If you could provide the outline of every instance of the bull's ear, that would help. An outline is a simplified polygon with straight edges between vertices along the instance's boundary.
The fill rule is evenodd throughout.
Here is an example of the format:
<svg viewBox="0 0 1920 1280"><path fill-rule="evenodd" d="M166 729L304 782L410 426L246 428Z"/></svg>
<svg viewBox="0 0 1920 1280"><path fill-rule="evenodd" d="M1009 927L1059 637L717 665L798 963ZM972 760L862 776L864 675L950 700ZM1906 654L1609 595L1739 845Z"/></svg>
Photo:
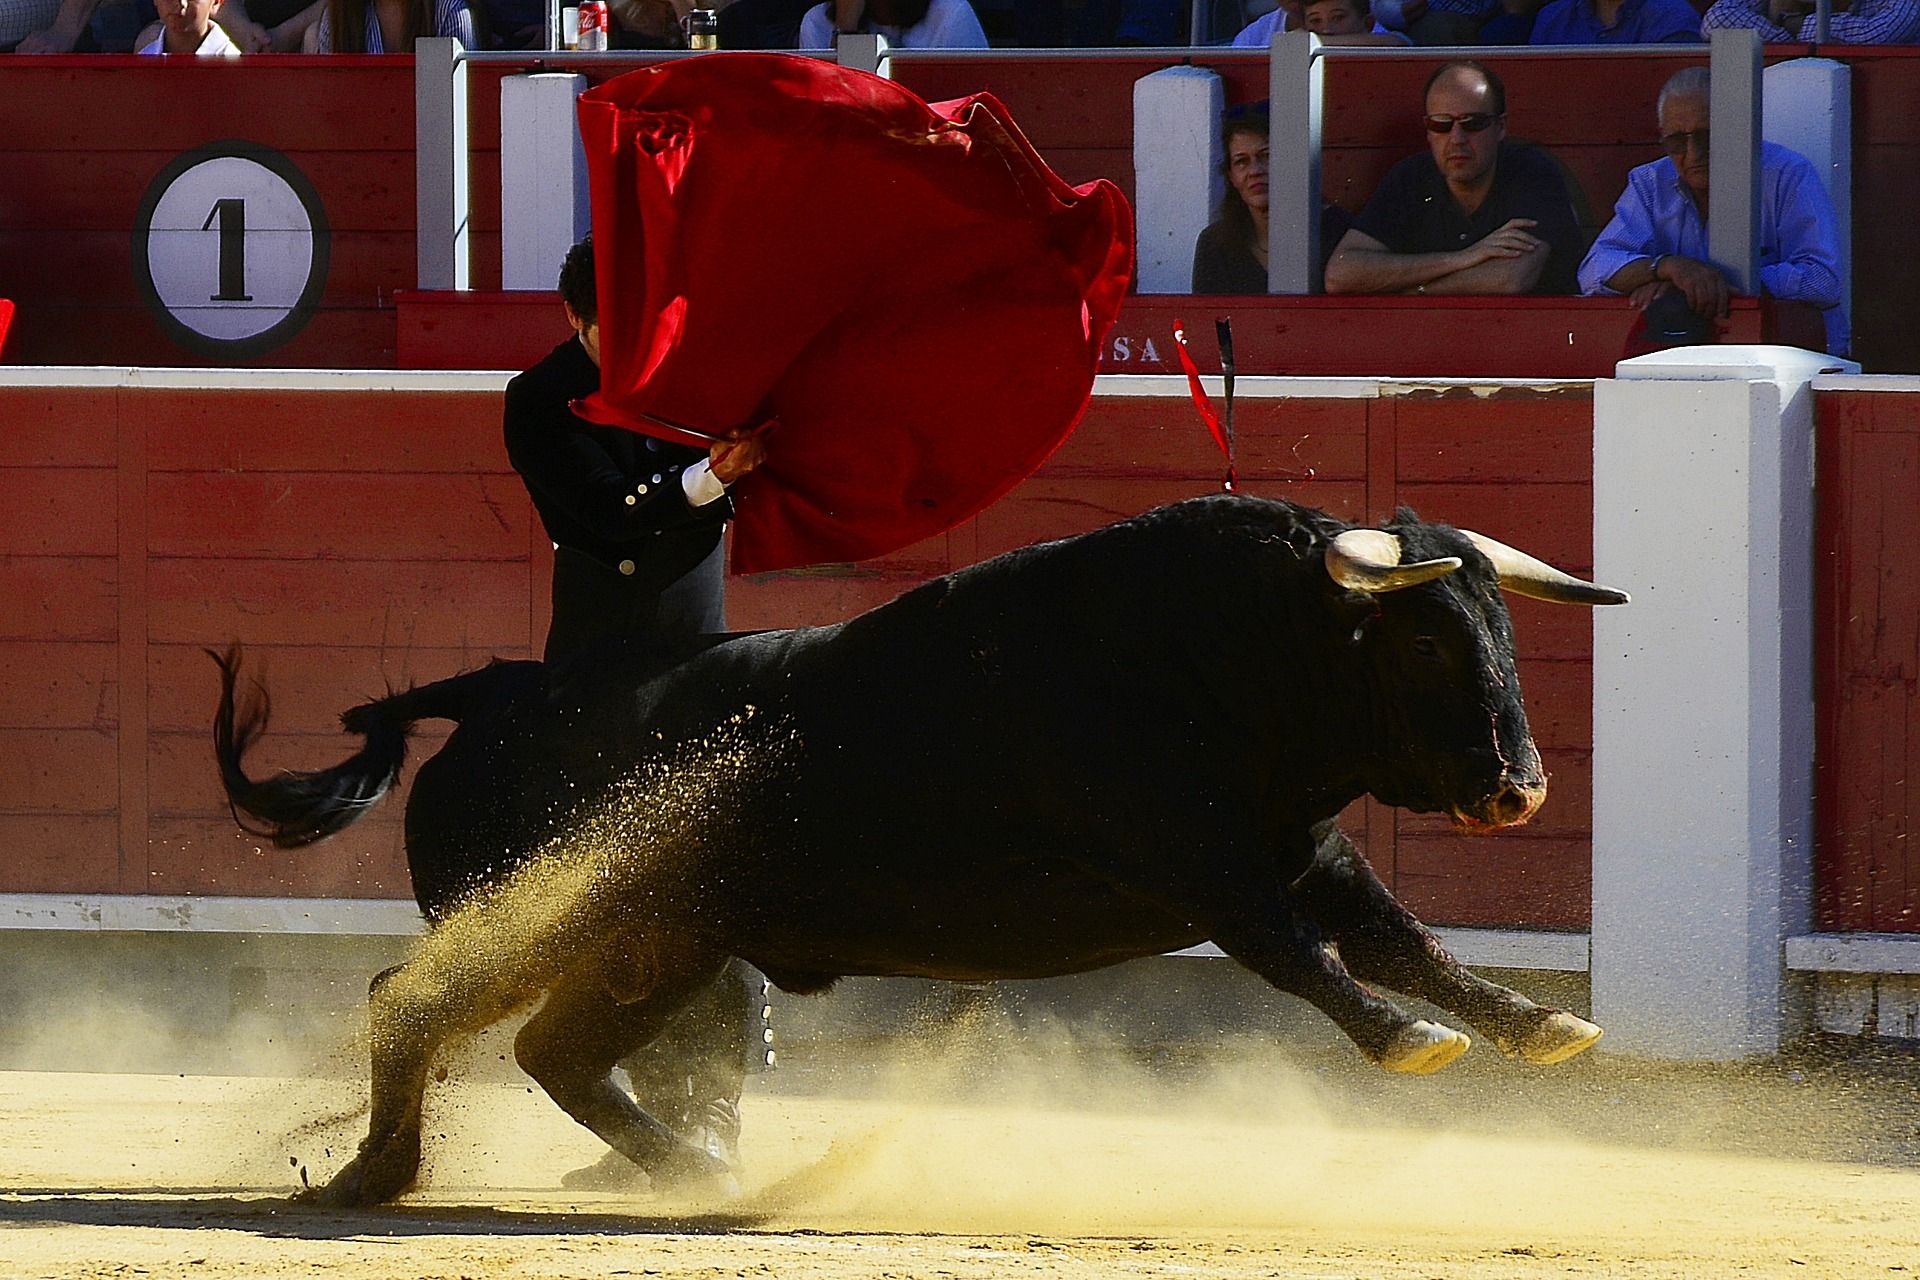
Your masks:
<svg viewBox="0 0 1920 1280"><path fill-rule="evenodd" d="M1501 587L1517 594L1550 602L1591 606L1625 604L1631 601L1628 593L1577 579L1538 559L1487 536L1463 528L1460 532L1492 563L1498 573Z"/></svg>
<svg viewBox="0 0 1920 1280"><path fill-rule="evenodd" d="M1464 561L1457 557L1447 557L1407 564L1401 564L1402 547L1399 539L1392 534L1376 529L1352 529L1337 535L1329 544L1324 556L1326 568L1333 581L1345 589L1370 593L1388 592L1431 581L1461 568Z"/></svg>

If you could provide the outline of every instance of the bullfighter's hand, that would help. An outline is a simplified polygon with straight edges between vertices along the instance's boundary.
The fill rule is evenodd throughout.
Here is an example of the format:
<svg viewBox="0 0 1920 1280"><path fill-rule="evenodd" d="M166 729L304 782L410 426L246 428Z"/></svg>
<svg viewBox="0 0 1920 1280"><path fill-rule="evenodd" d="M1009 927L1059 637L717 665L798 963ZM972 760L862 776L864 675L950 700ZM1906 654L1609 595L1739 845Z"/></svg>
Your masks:
<svg viewBox="0 0 1920 1280"><path fill-rule="evenodd" d="M1662 278L1669 281L1683 293L1691 310L1705 318L1724 319L1729 313L1730 290L1725 276L1713 265L1680 255L1669 255L1661 261Z"/></svg>
<svg viewBox="0 0 1920 1280"><path fill-rule="evenodd" d="M760 465L764 461L766 449L764 439L756 434L737 433L716 440L710 448L709 465L714 476L724 484L731 484Z"/></svg>

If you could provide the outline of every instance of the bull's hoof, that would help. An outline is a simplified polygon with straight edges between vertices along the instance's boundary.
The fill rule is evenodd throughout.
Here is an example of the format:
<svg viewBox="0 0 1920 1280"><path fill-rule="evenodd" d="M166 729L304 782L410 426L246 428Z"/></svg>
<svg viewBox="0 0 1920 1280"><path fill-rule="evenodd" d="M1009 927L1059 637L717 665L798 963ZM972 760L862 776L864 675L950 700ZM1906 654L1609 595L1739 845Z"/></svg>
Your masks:
<svg viewBox="0 0 1920 1280"><path fill-rule="evenodd" d="M412 1186L419 1168L418 1144L388 1143L371 1152L364 1149L326 1184L306 1190L295 1197L296 1203L327 1209L358 1208L381 1204L394 1199Z"/></svg>
<svg viewBox="0 0 1920 1280"><path fill-rule="evenodd" d="M620 1152L610 1149L598 1160L592 1164L571 1170L562 1176L561 1187L571 1190L614 1192L635 1190L648 1184L648 1176L640 1166Z"/></svg>
<svg viewBox="0 0 1920 1280"><path fill-rule="evenodd" d="M1604 1034L1601 1027L1575 1015L1565 1012L1555 1012L1513 1041L1498 1041L1503 1052L1537 1065L1557 1064L1575 1056L1593 1045Z"/></svg>
<svg viewBox="0 0 1920 1280"><path fill-rule="evenodd" d="M1411 1074L1429 1074L1443 1068L1464 1053L1471 1045L1471 1039L1463 1033L1427 1020L1419 1020L1410 1024L1394 1036L1378 1059L1380 1065L1390 1071Z"/></svg>
<svg viewBox="0 0 1920 1280"><path fill-rule="evenodd" d="M648 1172L655 1193L689 1199L735 1199L741 1195L741 1187L734 1169L725 1161L685 1143L679 1143L669 1155L649 1168Z"/></svg>

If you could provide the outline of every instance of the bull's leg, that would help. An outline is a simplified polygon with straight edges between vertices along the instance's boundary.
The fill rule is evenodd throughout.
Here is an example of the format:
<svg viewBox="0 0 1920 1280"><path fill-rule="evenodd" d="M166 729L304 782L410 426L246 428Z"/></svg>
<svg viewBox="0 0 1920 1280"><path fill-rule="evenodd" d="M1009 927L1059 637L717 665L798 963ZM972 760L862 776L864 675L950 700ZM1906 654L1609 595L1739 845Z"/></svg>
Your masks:
<svg viewBox="0 0 1920 1280"><path fill-rule="evenodd" d="M567 1113L647 1173L656 1190L672 1187L729 1187L733 1176L725 1161L682 1140L617 1085L611 1071L620 1060L653 1040L688 1001L712 985L725 963L725 956L684 946L650 947L651 970L644 992L623 988L621 975L611 980L603 962L583 965L555 987L546 1003L521 1031L516 1042L516 1060ZM616 949L616 961L628 956Z"/></svg>
<svg viewBox="0 0 1920 1280"><path fill-rule="evenodd" d="M1303 906L1337 946L1341 957L1356 976L1426 1000L1461 1017L1490 1036L1502 1051L1540 1065L1562 1061L1591 1046L1601 1036L1601 1028L1572 1014L1539 1005L1519 993L1474 975L1450 955L1438 938L1392 895L1360 853L1334 823L1315 828L1319 840L1313 865L1290 887Z"/></svg>
<svg viewBox="0 0 1920 1280"><path fill-rule="evenodd" d="M408 1190L417 1175L421 1159L421 1112L428 1071L436 1050L451 1037L481 1029L539 994L538 980L528 968L508 963L495 970L487 966L450 966L430 949L414 959L380 973L372 983L369 1000L372 1099L368 1133L354 1159L324 1185L302 1196L305 1201L332 1208L383 1203Z"/></svg>
<svg viewBox="0 0 1920 1280"><path fill-rule="evenodd" d="M1356 981L1320 929L1285 887L1266 885L1259 893L1247 895L1210 921L1212 940L1225 952L1282 990L1306 999L1333 1020L1368 1058L1391 1071L1422 1074L1441 1069L1471 1045L1465 1034L1409 1014Z"/></svg>

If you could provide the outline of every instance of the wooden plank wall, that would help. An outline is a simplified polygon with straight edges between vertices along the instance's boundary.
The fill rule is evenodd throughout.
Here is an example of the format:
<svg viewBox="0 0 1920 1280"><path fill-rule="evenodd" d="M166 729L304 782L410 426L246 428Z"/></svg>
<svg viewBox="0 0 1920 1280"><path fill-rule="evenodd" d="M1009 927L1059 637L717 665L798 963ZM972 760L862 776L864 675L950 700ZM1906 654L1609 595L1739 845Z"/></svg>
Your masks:
<svg viewBox="0 0 1920 1280"><path fill-rule="evenodd" d="M1822 392L1817 399L1816 703L1818 707L1816 759L1816 904L1822 929L1920 933L1920 801L1914 779L1920 768L1920 565L1920 394Z"/></svg>
<svg viewBox="0 0 1920 1280"><path fill-rule="evenodd" d="M235 833L214 777L208 732L217 680L203 649L241 639L276 694L274 728L259 748L258 769L331 765L357 742L337 731L338 712L393 685L442 677L497 656L524 657L544 630L549 551L499 444L497 394L0 388L0 582L0 749L24 766L0 772L0 891L407 897L395 799L342 838L308 851L281 853ZM1385 518L1399 504L1479 528L1581 571L1590 563L1590 396L1582 387L1552 394L1447 392L1376 399L1242 400L1237 413L1245 489L1318 505L1352 520ZM883 560L733 580L728 620L741 629L825 622L855 614L928 577L1040 538L1066 535L1219 485L1222 462L1184 399L1102 396L1067 445L1027 482L972 523ZM1358 805L1348 821L1410 903L1440 923L1579 927L1587 922L1591 647L1587 612L1520 603L1515 610L1530 708L1555 783L1544 817L1523 831L1464 841L1436 822Z"/></svg>
<svg viewBox="0 0 1920 1280"><path fill-rule="evenodd" d="M0 847L6 851L4 890L410 897L394 804L319 851L283 853L235 833L213 772L208 728L218 687L214 666L201 649L241 641L275 690L274 729L260 745L260 769L330 765L354 742L337 731L338 712L392 686L449 675L497 656L526 656L545 609L532 584L551 561L499 441L497 395L0 389L0 511L0 590L11 606L0 611L0 738L12 767L0 772Z"/></svg>

